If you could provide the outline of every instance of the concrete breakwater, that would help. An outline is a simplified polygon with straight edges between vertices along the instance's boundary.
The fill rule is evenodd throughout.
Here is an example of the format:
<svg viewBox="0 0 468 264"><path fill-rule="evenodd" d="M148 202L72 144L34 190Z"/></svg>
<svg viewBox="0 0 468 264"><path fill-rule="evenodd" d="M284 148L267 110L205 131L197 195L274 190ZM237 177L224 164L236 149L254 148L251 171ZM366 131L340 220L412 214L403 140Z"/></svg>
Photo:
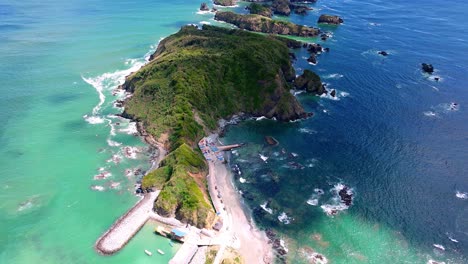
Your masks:
<svg viewBox="0 0 468 264"><path fill-rule="evenodd" d="M159 191L146 193L133 207L122 216L114 222L114 224L99 238L95 244L96 251L105 255L110 255L115 253L124 247L131 239L143 226L153 214L152 208L155 200L159 194Z"/></svg>

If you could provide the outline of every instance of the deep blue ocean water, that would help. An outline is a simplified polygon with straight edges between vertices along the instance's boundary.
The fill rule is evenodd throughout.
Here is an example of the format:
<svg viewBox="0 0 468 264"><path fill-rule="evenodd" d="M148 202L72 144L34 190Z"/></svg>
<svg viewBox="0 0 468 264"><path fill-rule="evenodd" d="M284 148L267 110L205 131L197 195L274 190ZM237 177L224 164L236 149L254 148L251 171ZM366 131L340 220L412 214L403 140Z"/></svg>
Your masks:
<svg viewBox="0 0 468 264"><path fill-rule="evenodd" d="M273 229L280 234L289 250L287 258L291 263L307 263L314 252L322 253L333 263L426 263L431 259L448 263L468 263L468 200L456 197L468 192L468 93L468 23L465 23L468 5L465 1L331 1L319 0L307 16L291 15L290 21L315 26L319 14L326 13L341 15L346 22L342 25L321 27L334 35L325 42L315 40L331 51L318 56L318 65L307 64L305 51L298 51L296 65L298 75L304 69L311 69L318 73L329 89L337 89L338 100L301 94L297 96L306 109L316 114L306 121L284 124L266 120L245 122L231 128L223 140L227 142L247 142L246 146L231 156L231 162L240 166L244 183L236 175L236 185L242 190L259 226ZM123 146L144 147L137 137L126 134L127 123L113 135L109 122L116 124L111 114L120 111L112 107L112 90L132 68L136 69L161 38L177 31L180 26L190 23L214 23L212 14L196 14L200 1L4 1L0 2L0 78L3 97L0 116L0 263L95 263L99 262L164 263L167 259L147 259L141 249L150 243L168 244L152 236L150 227L145 228L121 253L110 258L98 256L92 248L96 238L137 199L131 194L137 176L125 176L127 169L148 169L150 157L139 153L136 159L123 157L119 165L106 161L115 155L122 155ZM339 205L332 189L340 183L351 187L354 194L353 205L334 216L327 216L321 207ZM432 63L437 71L431 76L421 73L421 62ZM113 174L105 181L93 180L101 167ZM265 135L274 136L281 144L276 147L266 146ZM98 90L104 97L103 103L93 112L100 100ZM376 53L382 49L390 55L384 58ZM97 185L105 187L102 192L90 188ZM445 251L438 250L433 244L443 245ZM324 190L324 194L317 196L316 188ZM316 206L306 203L318 198ZM121 183L117 189L110 188L116 182ZM265 164L259 154L269 158ZM432 77L438 76L442 79L437 83ZM244 4L233 10L242 11ZM261 208L262 203L272 214Z"/></svg>

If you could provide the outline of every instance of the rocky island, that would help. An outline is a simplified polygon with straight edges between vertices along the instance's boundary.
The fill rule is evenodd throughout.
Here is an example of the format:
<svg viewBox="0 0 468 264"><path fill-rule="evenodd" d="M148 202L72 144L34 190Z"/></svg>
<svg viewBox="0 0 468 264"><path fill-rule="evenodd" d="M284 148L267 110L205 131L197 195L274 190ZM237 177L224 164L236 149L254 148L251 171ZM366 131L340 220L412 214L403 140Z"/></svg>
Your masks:
<svg viewBox="0 0 468 264"><path fill-rule="evenodd" d="M344 20L338 16L334 15L331 15L323 14L319 17L318 22L319 23L329 24L338 25L344 22Z"/></svg>
<svg viewBox="0 0 468 264"><path fill-rule="evenodd" d="M259 15L252 14L248 15L242 15L231 12L217 12L215 16L215 20L223 21L234 25L241 29L245 29L250 31L274 34L288 35L304 37L314 37L320 34L320 30L318 28L314 28L295 24L290 22L272 19Z"/></svg>

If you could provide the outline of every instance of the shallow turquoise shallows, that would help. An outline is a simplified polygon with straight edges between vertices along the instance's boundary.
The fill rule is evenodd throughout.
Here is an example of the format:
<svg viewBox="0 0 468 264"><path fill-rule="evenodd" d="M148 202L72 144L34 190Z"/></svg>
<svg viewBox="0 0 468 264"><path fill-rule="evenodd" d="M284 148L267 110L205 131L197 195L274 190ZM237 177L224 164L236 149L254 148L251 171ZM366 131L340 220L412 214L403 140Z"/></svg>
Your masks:
<svg viewBox="0 0 468 264"><path fill-rule="evenodd" d="M444 1L356 1L318 0L307 17L293 14L289 19L297 23L315 25L320 13L340 14L346 22L339 27L323 26L322 30L331 32L334 37L320 44L332 50L319 56L317 66L307 64L305 51L297 52L296 68L299 74L305 68L315 70L331 89L337 89L338 99L298 95L306 109L316 114L307 121L285 124L270 121L250 121L230 129L223 141L249 143L230 159L241 167L243 175L235 178L237 187L242 190L259 226L273 229L280 234L289 250L286 258L292 263L307 263L314 252L322 253L333 263L426 263L431 259L448 263L468 263L468 203L463 194L468 192L468 115L466 109L468 105L468 24L464 23L468 4L457 0ZM2 0L0 6L0 86L2 92L0 119L0 263L167 263L179 246L170 247L169 241L153 234L154 224L148 223L122 251L113 256L100 256L93 248L96 239L123 213L138 200L133 194L135 183L151 165L151 157L146 146L134 135L135 125L114 115L122 111L113 105L114 100L124 95L111 92L127 75L141 67L160 39L173 33L186 24L214 24L213 15L196 12L201 1L122 1L116 0L24 1ZM338 205L333 189L342 183L352 188L354 195L353 205L334 216L327 216L325 210ZM421 62L433 63L440 81L420 72ZM274 136L281 144L276 147L265 146L264 135ZM244 13L244 2L233 10ZM385 57L376 54L382 49L390 55ZM144 254L145 249L153 252L152 258ZM164 256L157 254L157 248L166 252ZM318 195L316 189L323 189L324 195ZM434 244L443 246L445 251L435 248ZM260 154L268 158L267 163L260 158Z"/></svg>

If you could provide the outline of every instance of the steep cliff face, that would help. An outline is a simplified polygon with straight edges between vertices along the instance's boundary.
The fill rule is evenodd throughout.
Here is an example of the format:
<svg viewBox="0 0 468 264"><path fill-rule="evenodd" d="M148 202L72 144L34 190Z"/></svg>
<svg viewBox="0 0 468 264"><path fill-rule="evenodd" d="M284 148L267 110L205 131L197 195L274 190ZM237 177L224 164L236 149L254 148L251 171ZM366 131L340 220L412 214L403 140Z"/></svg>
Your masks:
<svg viewBox="0 0 468 264"><path fill-rule="evenodd" d="M217 12L215 16L216 20L222 21L233 24L241 29L244 29L257 32L269 33L274 34L289 35L305 37L313 37L319 35L320 29L294 24L290 22L278 20L274 20L263 16L250 14L251 15L242 15L236 14L232 12Z"/></svg>
<svg viewBox="0 0 468 264"><path fill-rule="evenodd" d="M322 94L326 91L322 84L320 77L318 75L311 71L306 69L303 74L296 78L294 82L295 87L298 89L305 90L310 93L321 94Z"/></svg>

